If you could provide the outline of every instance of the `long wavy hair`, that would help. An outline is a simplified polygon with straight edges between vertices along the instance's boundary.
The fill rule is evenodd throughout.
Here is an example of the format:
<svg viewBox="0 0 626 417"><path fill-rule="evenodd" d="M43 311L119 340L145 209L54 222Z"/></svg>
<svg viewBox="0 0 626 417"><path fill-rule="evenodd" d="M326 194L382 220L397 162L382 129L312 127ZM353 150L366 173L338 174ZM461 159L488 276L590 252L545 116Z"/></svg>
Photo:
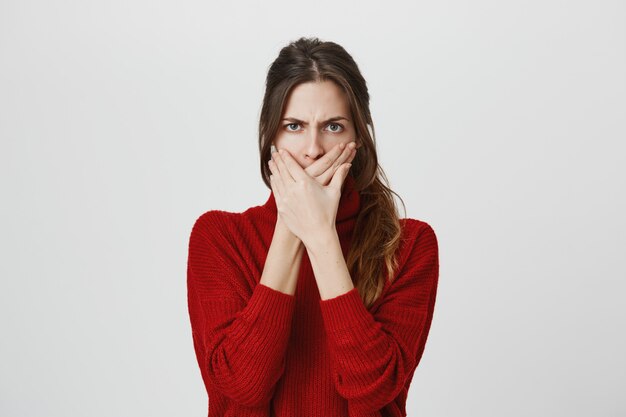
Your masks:
<svg viewBox="0 0 626 417"><path fill-rule="evenodd" d="M268 70L265 92L259 120L259 143L261 176L266 186L271 189L269 177L271 172L265 162L271 158L271 144L277 132L289 92L297 85L308 82L333 81L342 88L348 99L354 122L358 140L362 145L352 162L351 173L355 180L355 188L359 191L361 205L355 224L350 248L346 261L349 272L365 306L369 308L380 296L386 279L392 280L398 267L397 250L401 241L401 228L397 208L392 194L398 195L387 186L387 177L378 163L375 143L375 132L369 106L369 94L366 83L356 63L343 47L333 42L320 40L316 37L310 38L303 37L282 48ZM406 214L406 209L402 200L402 204Z"/></svg>

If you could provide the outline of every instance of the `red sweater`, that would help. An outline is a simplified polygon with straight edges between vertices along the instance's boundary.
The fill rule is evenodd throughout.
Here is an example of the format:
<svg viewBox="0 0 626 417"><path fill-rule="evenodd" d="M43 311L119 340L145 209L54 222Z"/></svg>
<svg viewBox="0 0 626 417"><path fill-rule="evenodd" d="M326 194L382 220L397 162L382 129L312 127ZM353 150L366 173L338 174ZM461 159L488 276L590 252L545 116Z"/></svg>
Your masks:
<svg viewBox="0 0 626 417"><path fill-rule="evenodd" d="M274 196L271 191L266 202L240 213L212 210L201 215L195 222L190 235L187 274L188 302L194 348L208 396L208 417L275 416L279 417L406 416L405 406L411 380L423 353L433 315L439 273L438 246L434 230L425 222L414 219L401 219L403 234L399 259L401 267L393 283L386 282L382 294L370 309L365 307L356 288L334 298L321 300L306 249L304 251L295 294L289 295L259 283L275 226L277 213ZM353 228L360 205L359 194L354 187L354 180L350 175L346 178L337 214L336 227L344 255L348 253Z"/></svg>

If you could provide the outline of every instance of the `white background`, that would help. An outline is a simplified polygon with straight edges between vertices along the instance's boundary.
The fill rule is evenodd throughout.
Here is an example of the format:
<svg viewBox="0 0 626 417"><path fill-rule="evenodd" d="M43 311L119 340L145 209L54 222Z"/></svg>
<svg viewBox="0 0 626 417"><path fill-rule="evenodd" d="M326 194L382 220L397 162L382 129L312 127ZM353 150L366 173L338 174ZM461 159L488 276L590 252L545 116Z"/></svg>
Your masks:
<svg viewBox="0 0 626 417"><path fill-rule="evenodd" d="M421 417L622 416L626 414L625 306L626 200L626 7L623 1L528 1L336 2L64 1L0 0L0 168L1 202L0 323L0 415L10 417L55 416L206 416L207 399L193 350L186 298L186 259L189 234L196 217L211 209L239 211L264 202L270 193L260 179L256 132L267 69L281 47L303 35L341 43L355 59L369 84L381 166L406 204L408 216L429 222L437 234L440 247L440 285L430 337L409 392L407 414Z"/></svg>

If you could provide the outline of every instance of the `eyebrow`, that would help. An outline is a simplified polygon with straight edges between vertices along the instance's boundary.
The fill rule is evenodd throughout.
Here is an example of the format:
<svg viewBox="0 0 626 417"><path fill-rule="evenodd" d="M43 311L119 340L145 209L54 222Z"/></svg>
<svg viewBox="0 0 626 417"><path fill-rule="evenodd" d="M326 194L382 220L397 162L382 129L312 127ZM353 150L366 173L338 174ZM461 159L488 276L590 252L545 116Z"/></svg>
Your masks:
<svg viewBox="0 0 626 417"><path fill-rule="evenodd" d="M305 125L308 124L308 123L296 118L291 117L287 117L280 120L283 121L288 121ZM350 120L342 116L336 116L331 118L324 121L323 120L323 124L340 120L345 120L349 122Z"/></svg>

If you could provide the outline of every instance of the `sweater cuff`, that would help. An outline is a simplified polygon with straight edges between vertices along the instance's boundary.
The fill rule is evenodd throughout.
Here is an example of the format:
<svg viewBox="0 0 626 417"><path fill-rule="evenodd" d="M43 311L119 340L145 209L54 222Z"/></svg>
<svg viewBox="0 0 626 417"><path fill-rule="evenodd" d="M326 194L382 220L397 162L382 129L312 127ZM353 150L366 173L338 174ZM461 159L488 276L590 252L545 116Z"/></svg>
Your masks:
<svg viewBox="0 0 626 417"><path fill-rule="evenodd" d="M372 314L368 311L363 302L356 287L345 293L333 298L324 300L320 299L320 307L325 327L328 332L335 332L347 329L357 330L362 329L366 330L371 329L375 322ZM361 332L357 331L356 334L362 334L364 337L366 332Z"/></svg>
<svg viewBox="0 0 626 417"><path fill-rule="evenodd" d="M241 316L249 323L258 323L265 328L288 330L291 326L292 313L295 307L295 296L281 292L263 284L259 283L256 286L247 304L246 308L241 311Z"/></svg>

